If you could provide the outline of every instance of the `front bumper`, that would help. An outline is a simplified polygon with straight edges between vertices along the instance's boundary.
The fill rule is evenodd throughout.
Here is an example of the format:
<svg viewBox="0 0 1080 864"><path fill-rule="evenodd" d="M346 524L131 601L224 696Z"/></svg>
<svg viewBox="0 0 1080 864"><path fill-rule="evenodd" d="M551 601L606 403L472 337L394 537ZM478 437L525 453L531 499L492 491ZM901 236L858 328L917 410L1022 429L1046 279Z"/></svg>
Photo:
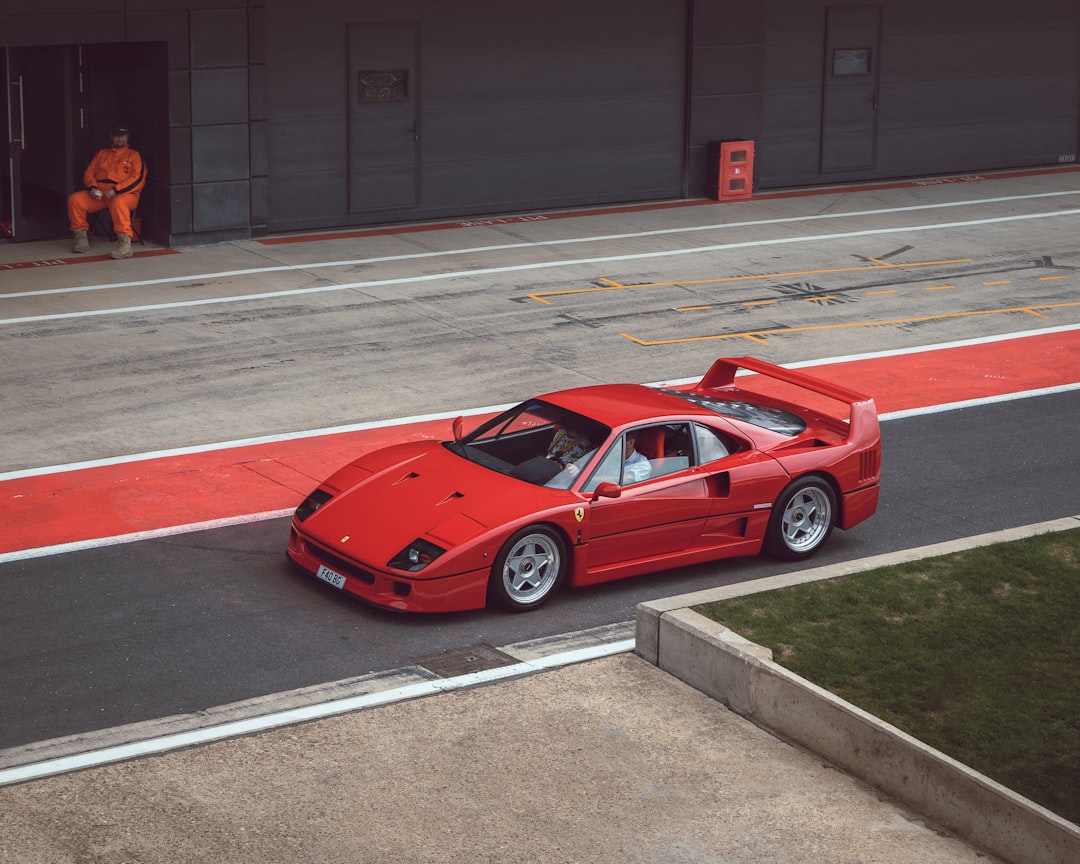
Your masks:
<svg viewBox="0 0 1080 864"><path fill-rule="evenodd" d="M346 578L341 590L372 604L397 611L434 613L471 610L485 608L489 571L484 569L438 578L418 579L406 573L373 567L337 554L306 537L293 523L286 552L288 559L313 576L321 565Z"/></svg>

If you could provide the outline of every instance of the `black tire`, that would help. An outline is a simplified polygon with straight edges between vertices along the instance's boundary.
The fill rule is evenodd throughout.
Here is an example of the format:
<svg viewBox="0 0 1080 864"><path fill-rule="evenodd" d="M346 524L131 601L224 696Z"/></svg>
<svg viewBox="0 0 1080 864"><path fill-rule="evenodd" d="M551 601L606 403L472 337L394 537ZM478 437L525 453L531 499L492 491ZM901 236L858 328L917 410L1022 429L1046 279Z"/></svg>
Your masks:
<svg viewBox="0 0 1080 864"><path fill-rule="evenodd" d="M502 547L495 560L488 583L488 596L490 601L508 611L521 612L538 608L550 598L562 583L567 567L567 555L564 541L556 531L542 525L534 525L518 530Z"/></svg>
<svg viewBox="0 0 1080 864"><path fill-rule="evenodd" d="M832 531L837 517L837 506L836 495L830 483L823 477L812 475L795 480L787 486L774 504L765 539L765 549L771 555L782 560L796 561L811 557L826 542Z"/></svg>

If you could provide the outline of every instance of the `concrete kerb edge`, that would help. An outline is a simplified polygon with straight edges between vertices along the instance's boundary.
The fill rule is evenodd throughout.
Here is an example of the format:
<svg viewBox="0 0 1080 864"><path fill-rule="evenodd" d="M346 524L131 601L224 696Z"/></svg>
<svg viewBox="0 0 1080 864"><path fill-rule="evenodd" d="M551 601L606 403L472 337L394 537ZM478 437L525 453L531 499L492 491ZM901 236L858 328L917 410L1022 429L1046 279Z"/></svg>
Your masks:
<svg viewBox="0 0 1080 864"><path fill-rule="evenodd" d="M876 788L962 838L1005 861L1029 864L1060 864L1080 860L1080 827L1062 818L774 663L771 652L696 612L692 607L722 600L1027 537L1080 527L1080 515L811 570L677 596L638 605L636 621L636 653L783 739L813 753Z"/></svg>

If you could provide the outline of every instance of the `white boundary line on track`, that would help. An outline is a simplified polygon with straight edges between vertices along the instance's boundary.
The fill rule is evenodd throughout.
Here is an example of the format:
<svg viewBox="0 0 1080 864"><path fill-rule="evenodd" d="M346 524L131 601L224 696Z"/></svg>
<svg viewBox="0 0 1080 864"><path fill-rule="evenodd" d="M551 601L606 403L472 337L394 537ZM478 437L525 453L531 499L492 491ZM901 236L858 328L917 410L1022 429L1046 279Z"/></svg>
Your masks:
<svg viewBox="0 0 1080 864"><path fill-rule="evenodd" d="M262 732L298 723L322 719L346 713L445 692L464 689L622 653L633 650L636 640L630 639L570 651L446 679L433 679L380 692L355 696L135 742L11 768L0 770L0 787L145 756Z"/></svg>
<svg viewBox="0 0 1080 864"><path fill-rule="evenodd" d="M282 265L142 280L0 294L0 300L27 297L86 292L129 287L142 287L188 281L326 268L422 259L528 248L599 242L747 227L752 227L840 218L853 218L965 206L976 206L1025 200L1080 195L1080 190L1062 190L1051 192L885 208L861 211L839 212L715 224L550 240L500 244L476 247L302 264Z"/></svg>
<svg viewBox="0 0 1080 864"><path fill-rule="evenodd" d="M855 231L716 244L698 247L553 261L456 271L446 271L426 275L303 287L294 289L143 305L0 319L0 325L22 324L215 305L313 294L442 281L452 279L588 265L699 254L737 249L829 241L861 237L968 227L1049 218L1080 215L1080 208L1059 211L986 218L966 221L867 229Z"/></svg>
<svg viewBox="0 0 1080 864"><path fill-rule="evenodd" d="M517 403L508 403L503 405L481 407L457 411L439 412L389 420L363 422L330 427L154 451L33 468L0 472L0 482L17 479L102 467L274 443L450 419L460 416L471 416L504 410ZM787 368L796 369L960 348L1080 330L1080 323L1053 327L904 348L817 359L784 364ZM666 380L648 386L676 386L690 384L700 380L700 376L689 378Z"/></svg>
<svg viewBox="0 0 1080 864"><path fill-rule="evenodd" d="M293 440L365 429L384 428L412 423L497 412L511 406L505 405L471 409L461 412L447 412L390 421L380 421L295 433L132 455L0 474L0 481L198 453L244 447L259 444ZM4 553L0 553L0 564L159 538L260 522L290 516L292 508L218 519L183 525ZM1079 324L985 337L890 351L875 352L787 364L789 368L803 368L987 344L1021 338L1080 330ZM887 421L944 412L1072 391L1080 389L1080 381L1063 385L886 413L878 416L880 421ZM650 386L680 385L696 382L699 377L661 382Z"/></svg>
<svg viewBox="0 0 1080 864"><path fill-rule="evenodd" d="M143 541L288 517L293 513L293 508L224 518L127 534L16 551L0 554L0 564ZM1080 382L1014 393L887 413L878 416L882 422L989 405L1022 399L1056 394L1080 390Z"/></svg>

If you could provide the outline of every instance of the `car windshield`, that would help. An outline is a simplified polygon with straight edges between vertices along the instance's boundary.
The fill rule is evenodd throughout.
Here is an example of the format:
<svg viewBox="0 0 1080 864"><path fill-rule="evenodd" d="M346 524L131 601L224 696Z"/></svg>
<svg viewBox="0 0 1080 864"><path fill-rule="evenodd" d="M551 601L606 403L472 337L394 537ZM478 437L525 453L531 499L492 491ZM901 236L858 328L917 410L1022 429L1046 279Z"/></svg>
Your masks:
<svg viewBox="0 0 1080 864"><path fill-rule="evenodd" d="M694 392L663 388L662 392L675 396L723 416L749 423L782 435L795 436L806 430L806 423L802 418L786 410L770 406L739 400L721 398Z"/></svg>
<svg viewBox="0 0 1080 864"><path fill-rule="evenodd" d="M533 484L566 489L592 459L597 449L611 433L608 427L586 417L539 400L532 400L521 404L489 420L459 441L446 442L445 446L463 457L496 471Z"/></svg>

